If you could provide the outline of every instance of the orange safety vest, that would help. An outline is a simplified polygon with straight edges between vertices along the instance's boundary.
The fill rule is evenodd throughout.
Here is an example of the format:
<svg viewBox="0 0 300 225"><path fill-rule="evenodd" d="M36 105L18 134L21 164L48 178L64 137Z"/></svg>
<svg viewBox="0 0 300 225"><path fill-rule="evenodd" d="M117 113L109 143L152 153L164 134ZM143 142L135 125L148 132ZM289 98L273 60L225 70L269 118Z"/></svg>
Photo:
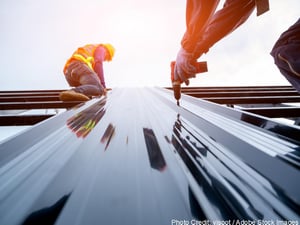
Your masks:
<svg viewBox="0 0 300 225"><path fill-rule="evenodd" d="M97 47L98 47L103 44L88 44L86 45L78 48L67 61L64 67L64 72L65 72L67 68L72 61L77 60L86 63L93 71L94 65L94 53Z"/></svg>

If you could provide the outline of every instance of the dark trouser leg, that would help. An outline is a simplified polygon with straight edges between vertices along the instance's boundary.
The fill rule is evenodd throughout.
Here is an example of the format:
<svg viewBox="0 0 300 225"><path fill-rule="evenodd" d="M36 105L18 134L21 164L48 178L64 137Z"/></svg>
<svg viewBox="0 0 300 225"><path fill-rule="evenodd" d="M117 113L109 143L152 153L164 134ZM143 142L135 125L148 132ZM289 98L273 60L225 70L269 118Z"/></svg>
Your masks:
<svg viewBox="0 0 300 225"><path fill-rule="evenodd" d="M285 65L284 65L277 61L277 62L275 61L276 65L277 63L278 68L283 76L287 79L292 86L300 93L300 77L295 76L290 70L285 69Z"/></svg>
<svg viewBox="0 0 300 225"><path fill-rule="evenodd" d="M300 94L300 18L296 23L292 25L289 29L282 33L272 49L271 54L274 58L275 63L282 74L294 87Z"/></svg>
<svg viewBox="0 0 300 225"><path fill-rule="evenodd" d="M88 96L99 96L103 94L103 91L104 89L97 78L97 75L95 74L85 74L81 76L80 77L80 81L81 85L74 88L73 90L77 92L82 93Z"/></svg>
<svg viewBox="0 0 300 225"><path fill-rule="evenodd" d="M272 50L271 54L274 58L274 62L277 66L283 76L300 92L300 36L298 41L296 41L290 40L286 42L281 46L277 45Z"/></svg>
<svg viewBox="0 0 300 225"><path fill-rule="evenodd" d="M73 90L79 93L86 94L84 95L91 96L98 96L103 94L104 89L101 84L95 72L90 69L87 65L79 61L73 61L69 66L65 74L66 79L70 86L75 87Z"/></svg>

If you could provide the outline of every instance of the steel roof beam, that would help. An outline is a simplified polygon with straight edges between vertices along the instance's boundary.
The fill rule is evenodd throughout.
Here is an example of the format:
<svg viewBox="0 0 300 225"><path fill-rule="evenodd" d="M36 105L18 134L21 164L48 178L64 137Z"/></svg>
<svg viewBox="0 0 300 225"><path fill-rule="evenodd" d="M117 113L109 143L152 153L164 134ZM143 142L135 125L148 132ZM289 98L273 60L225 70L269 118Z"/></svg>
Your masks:
<svg viewBox="0 0 300 225"><path fill-rule="evenodd" d="M53 96L48 95L46 96L18 96L4 97L0 97L0 101L1 103L8 102L36 102L53 101L59 101L58 95L51 95Z"/></svg>
<svg viewBox="0 0 300 225"><path fill-rule="evenodd" d="M214 86L210 86L206 87L200 86L193 86L195 87L189 86L185 87L185 86L181 88L183 92L188 91L200 91L207 92L205 91L218 92L222 92L226 91L226 92L245 91L296 91L294 90L296 89L291 86ZM169 89L173 89L171 88L166 88Z"/></svg>
<svg viewBox="0 0 300 225"><path fill-rule="evenodd" d="M0 128L1 130L1 126L16 126L29 125L33 125L49 118L55 115L56 114L49 114L45 115L8 115L0 116Z"/></svg>
<svg viewBox="0 0 300 225"><path fill-rule="evenodd" d="M272 118L287 118L300 117L300 107L295 107L289 106L291 107L266 107L248 108L241 108L242 111L245 111L260 115Z"/></svg>
<svg viewBox="0 0 300 225"><path fill-rule="evenodd" d="M184 91L184 95L185 94L199 98L212 97L251 97L255 96L259 97L263 96L273 96L273 97L277 96L281 97L285 96L289 97L290 96L297 96L300 94L296 91L249 91L227 91L223 90L225 91L217 91L219 92L211 91L202 91L204 92L198 91Z"/></svg>
<svg viewBox="0 0 300 225"><path fill-rule="evenodd" d="M202 99L206 100L221 104L256 104L263 103L263 104L267 103L271 104L288 103L292 103L292 102L296 103L300 102L300 96L287 96L289 97L283 96L270 96L264 97L266 96L263 96L259 97L206 97Z"/></svg>
<svg viewBox="0 0 300 225"><path fill-rule="evenodd" d="M45 101L37 102L33 101L35 102L14 102L0 103L0 110L10 110L15 109L13 110L20 109L41 109L60 108L70 108L82 102L78 101L72 101L68 102L56 101Z"/></svg>

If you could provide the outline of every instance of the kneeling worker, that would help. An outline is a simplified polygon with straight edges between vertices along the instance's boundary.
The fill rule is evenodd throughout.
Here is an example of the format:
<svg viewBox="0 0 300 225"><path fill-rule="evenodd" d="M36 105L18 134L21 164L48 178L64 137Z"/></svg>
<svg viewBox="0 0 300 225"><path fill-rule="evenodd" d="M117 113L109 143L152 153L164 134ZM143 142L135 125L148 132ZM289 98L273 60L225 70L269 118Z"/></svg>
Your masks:
<svg viewBox="0 0 300 225"><path fill-rule="evenodd" d="M106 94L106 88L104 76L103 65L103 61L111 61L114 55L115 49L111 44L89 44L78 48L67 61L64 67L63 71L66 79L69 85L74 88L70 90L64 91L60 93L60 100L65 101L85 101L89 100L93 96L100 96Z"/></svg>

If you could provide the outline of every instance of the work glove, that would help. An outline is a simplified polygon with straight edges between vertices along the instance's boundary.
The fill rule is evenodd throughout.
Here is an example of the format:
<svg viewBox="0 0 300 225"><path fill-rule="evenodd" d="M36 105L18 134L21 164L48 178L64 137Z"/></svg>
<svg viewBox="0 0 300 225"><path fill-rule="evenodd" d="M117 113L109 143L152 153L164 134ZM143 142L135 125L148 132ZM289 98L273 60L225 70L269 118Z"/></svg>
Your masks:
<svg viewBox="0 0 300 225"><path fill-rule="evenodd" d="M101 95L106 96L106 92L107 94L106 89L105 87L104 89L104 87L100 82L99 87L101 94L98 96L103 96Z"/></svg>
<svg viewBox="0 0 300 225"><path fill-rule="evenodd" d="M107 96L107 89L105 87L103 90L103 95L106 96Z"/></svg>
<svg viewBox="0 0 300 225"><path fill-rule="evenodd" d="M174 81L179 81L180 83L185 82L187 86L189 84L189 80L188 79L196 76L197 69L195 65L196 65L196 59L194 58L192 53L187 52L184 48L181 48L178 53L177 56L174 71Z"/></svg>

